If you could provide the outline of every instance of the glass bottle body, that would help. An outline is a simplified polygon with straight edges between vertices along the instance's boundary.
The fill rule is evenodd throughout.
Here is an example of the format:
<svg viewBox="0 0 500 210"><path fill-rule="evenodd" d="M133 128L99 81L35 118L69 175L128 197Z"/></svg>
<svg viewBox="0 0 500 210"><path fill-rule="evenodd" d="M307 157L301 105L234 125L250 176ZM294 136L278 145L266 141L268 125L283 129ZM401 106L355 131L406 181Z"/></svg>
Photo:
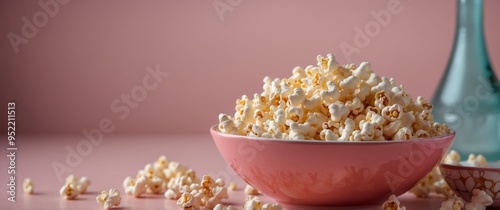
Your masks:
<svg viewBox="0 0 500 210"><path fill-rule="evenodd" d="M432 101L434 107L433 112L435 121L448 124L450 128L456 131L456 136L452 148L458 151L465 160L469 153L482 154L490 160L500 160L500 86L489 61L483 33L483 0L457 0L457 22L454 47L446 70Z"/></svg>

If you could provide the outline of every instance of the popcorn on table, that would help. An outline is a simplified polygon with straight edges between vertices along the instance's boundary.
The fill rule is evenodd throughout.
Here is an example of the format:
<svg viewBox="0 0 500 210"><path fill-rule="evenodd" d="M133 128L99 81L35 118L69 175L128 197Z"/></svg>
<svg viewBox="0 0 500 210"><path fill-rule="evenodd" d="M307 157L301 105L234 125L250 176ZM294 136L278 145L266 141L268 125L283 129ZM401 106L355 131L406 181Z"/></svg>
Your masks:
<svg viewBox="0 0 500 210"><path fill-rule="evenodd" d="M123 182L123 186L125 194L140 197L143 193L164 194L167 198L174 199L178 199L182 194L182 192L189 190L192 183L198 182L195 173L192 169L188 169L185 165L175 161L168 161L166 156L161 155L155 162L146 164L143 169L139 170L135 178L128 176Z"/></svg>
<svg viewBox="0 0 500 210"><path fill-rule="evenodd" d="M205 209L214 209L217 205L221 203L222 199L228 199L227 189L224 182L220 179L214 180L211 176L205 175L202 180L196 183L191 184L190 188L183 190L181 197L177 200L177 204L181 206L184 209L199 209L201 206Z"/></svg>
<svg viewBox="0 0 500 210"><path fill-rule="evenodd" d="M258 195L260 194L258 190L251 186L252 185L247 184L244 190L245 194L250 195Z"/></svg>
<svg viewBox="0 0 500 210"><path fill-rule="evenodd" d="M120 193L115 189L110 189L108 192L104 191L100 192L102 193L96 197L96 199L97 203L101 205L104 209L109 209L120 204L121 200Z"/></svg>
<svg viewBox="0 0 500 210"><path fill-rule="evenodd" d="M391 195L387 201L383 203L382 208L384 210L406 210L406 207L404 206L400 206L400 202L395 195Z"/></svg>
<svg viewBox="0 0 500 210"><path fill-rule="evenodd" d="M233 205L225 206L222 204L218 204L212 209L215 210L238 210L237 208L232 206Z"/></svg>
<svg viewBox="0 0 500 210"><path fill-rule="evenodd" d="M138 197L145 193L149 193L158 194L163 193L166 198L176 200L178 205L184 209L213 209L224 199L228 198L227 190L225 183L222 179L214 179L210 176L206 175L200 180L197 176L195 171L180 163L175 161L168 161L165 156L160 156L155 163L146 164L144 168L138 171L136 178L130 177L126 177L122 184L126 195L131 195ZM222 208L222 205L217 208Z"/></svg>
<svg viewBox="0 0 500 210"><path fill-rule="evenodd" d="M166 189L166 185L165 180L158 176L153 176L149 182L148 185L148 189L151 193L155 194L159 194L164 193L165 189Z"/></svg>
<svg viewBox="0 0 500 210"><path fill-rule="evenodd" d="M493 202L493 200L485 191L477 189L474 189L472 193L473 195L471 199L471 202L466 204L466 206L465 204L466 210L485 210L486 208L486 206L490 206Z"/></svg>
<svg viewBox="0 0 500 210"><path fill-rule="evenodd" d="M91 181L86 177L84 176L79 179L78 180L77 188L80 194L85 194L87 191L88 186L92 185L91 184Z"/></svg>
<svg viewBox="0 0 500 210"><path fill-rule="evenodd" d="M292 77L281 79L264 78L263 92L254 94L252 99L244 95L236 103L234 115L220 114L218 129L224 133L276 139L301 140L350 141L393 140L406 140L420 138L426 138L448 134L450 131L447 126L433 122L432 105L419 96L415 101L409 97L402 85L397 84L394 80L376 75L368 62L362 62L357 68L354 64L339 66L333 55L329 54L325 57L317 55L317 66L310 65L305 68L296 67L292 70Z"/></svg>
<svg viewBox="0 0 500 210"><path fill-rule="evenodd" d="M166 168L167 168L168 164L168 160L167 160L166 156L163 155L161 156L156 160L158 161L155 161L153 165L153 169L157 171L161 171Z"/></svg>
<svg viewBox="0 0 500 210"><path fill-rule="evenodd" d="M91 185L91 181L86 177L84 176L80 178L79 178L72 174L71 174L69 175L68 175L65 181L66 184L71 184L76 187L77 191L78 189L79 194L84 194L87 192L87 188Z"/></svg>
<svg viewBox="0 0 500 210"><path fill-rule="evenodd" d="M89 179L88 178L84 176L80 178L77 177L72 174L66 178L65 183L60 190L60 196L64 198L69 200L71 199L75 199L79 194L83 194L86 193L88 187L91 183Z"/></svg>
<svg viewBox="0 0 500 210"><path fill-rule="evenodd" d="M484 191L478 189L474 189L472 193L473 195L471 199L471 202L465 204L465 210L485 210L487 206L489 206L493 203L493 199ZM464 208L464 201L460 198L455 195L447 200L443 202L442 201L441 208L438 210L460 210Z"/></svg>
<svg viewBox="0 0 500 210"><path fill-rule="evenodd" d="M72 183L66 183L60 190L60 196L65 199L70 200L75 199L79 194L79 192L76 186Z"/></svg>
<svg viewBox="0 0 500 210"><path fill-rule="evenodd" d="M464 207L464 203L460 198L455 195L454 196L443 202L442 202L441 206L439 210L460 210Z"/></svg>
<svg viewBox="0 0 500 210"><path fill-rule="evenodd" d="M181 196L183 192L192 192L190 191L200 188L197 184L200 180L196 177L196 173L191 169L187 170L181 170L184 172L180 173L175 173L175 177L170 177L169 181L167 184L167 189L165 193L164 194L165 197L171 199L177 199Z"/></svg>
<svg viewBox="0 0 500 210"><path fill-rule="evenodd" d="M197 195L193 195L190 193L185 193L187 192L183 193L177 201L177 205L178 205L184 209L187 210L196 210L200 209L201 200L201 196Z"/></svg>
<svg viewBox="0 0 500 210"><path fill-rule="evenodd" d="M24 178L23 185L23 191L27 194L32 194L34 191L34 187L31 179L30 178L26 178L25 180Z"/></svg>
<svg viewBox="0 0 500 210"><path fill-rule="evenodd" d="M131 195L138 197L145 193L157 193L163 190L166 198L177 200L177 204L183 209L188 210L206 209L227 210L236 210L236 207L222 205L222 200L228 198L228 189L225 182L221 179L215 179L208 175L204 175L201 179L197 178L195 171L178 162L172 161L168 162L166 156L160 156L157 161L152 164L147 164L143 169L139 170L136 178L130 177L126 177L123 183L124 190L127 195ZM244 209L263 210L283 210L280 204L263 203L256 197L251 198L247 198ZM108 194L104 191L96 198L97 202L104 206L104 208L111 208L114 204L119 205L119 200L110 195L115 195L119 197L119 193L115 193L115 190L110 190ZM258 194L257 190L248 185L245 189L246 194ZM76 177L68 177L69 183L75 183ZM230 182L230 189L236 190L236 183ZM224 128L229 128L236 125L227 124ZM78 191L73 192L78 193Z"/></svg>
<svg viewBox="0 0 500 210"><path fill-rule="evenodd" d="M258 199L259 198L254 196L252 197L248 197L244 205L244 210L262 210L263 208L263 203Z"/></svg>
<svg viewBox="0 0 500 210"><path fill-rule="evenodd" d="M146 176L141 175L136 179L135 179L129 176L130 177L126 177L123 183L124 191L125 189L125 194L130 195L132 195L136 197L139 197L148 190L147 189L148 180Z"/></svg>
<svg viewBox="0 0 500 210"><path fill-rule="evenodd" d="M257 197L255 196L248 196L245 203L243 207L244 210L281 210L283 209L281 205L280 204L264 203Z"/></svg>

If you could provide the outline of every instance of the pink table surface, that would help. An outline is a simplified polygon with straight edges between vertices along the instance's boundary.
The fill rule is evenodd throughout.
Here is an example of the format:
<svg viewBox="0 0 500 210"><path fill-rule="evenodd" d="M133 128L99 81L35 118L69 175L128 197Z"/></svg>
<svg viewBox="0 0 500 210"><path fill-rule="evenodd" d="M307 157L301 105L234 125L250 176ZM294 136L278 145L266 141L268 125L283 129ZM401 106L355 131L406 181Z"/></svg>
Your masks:
<svg viewBox="0 0 500 210"><path fill-rule="evenodd" d="M126 176L135 176L138 170L143 168L145 164L154 162L161 155L166 155L168 159L180 162L195 170L199 177L208 174L222 178L228 183L232 181L238 184L239 190L230 192L229 199L224 203L234 205L241 209L245 199L245 195L241 190L246 184L232 171L219 154L208 133L203 135L105 135L101 144L88 148L82 147L88 139L83 135L17 135L16 172L17 190L15 203L8 201L6 196L8 175L7 170L9 164L6 158L7 152L7 143L2 144L1 179L3 192L0 197L0 210L21 209L70 209L74 210L85 209L103 209L96 203L95 198L100 191L111 188L117 188L122 194L122 202L118 209L179 209L174 200L169 200L160 195L146 195L139 199L123 195L122 182ZM58 192L64 182L64 178L70 173L63 172L61 181L51 166L56 162L66 165L71 172L78 177L83 176L89 177L93 184L88 188L89 194L80 195L77 200L65 200L60 198ZM408 210L421 209L439 209L442 198L434 197L423 199L415 198L412 194L406 193L398 198ZM67 149L77 151L80 145L81 151L86 152L79 162L74 159L73 165L67 164L66 157L69 153ZM32 179L36 193L32 195L25 195L22 190L22 181L28 177ZM269 197L261 195L261 200L268 202L273 202ZM3 135L1 139L7 139Z"/></svg>

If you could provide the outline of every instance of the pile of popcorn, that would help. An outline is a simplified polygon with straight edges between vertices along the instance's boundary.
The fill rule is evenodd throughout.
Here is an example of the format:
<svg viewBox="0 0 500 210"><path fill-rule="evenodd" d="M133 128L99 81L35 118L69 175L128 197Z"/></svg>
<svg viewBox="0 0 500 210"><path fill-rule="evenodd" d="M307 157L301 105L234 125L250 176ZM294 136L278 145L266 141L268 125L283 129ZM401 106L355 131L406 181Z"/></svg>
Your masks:
<svg viewBox="0 0 500 210"><path fill-rule="evenodd" d="M340 66L332 55L328 53L327 57L317 55L317 66L310 65L305 68L295 67L292 76L286 79L272 79L268 77L264 78L263 93L254 95L252 99L244 95L236 101L235 115L220 114L218 128L223 133L276 139L299 140L354 141L385 140L405 140L445 135L451 132L447 126L433 121L432 106L420 96L415 101L407 94L403 86L396 84L393 78L381 77L374 73L368 62L362 62L358 67L353 64Z"/></svg>
<svg viewBox="0 0 500 210"><path fill-rule="evenodd" d="M157 161L152 164L148 164L142 169L138 171L136 178L126 177L123 183L124 190L127 195L132 195L139 198L143 193L163 194L167 199L177 200L177 204L184 209L196 210L201 208L208 209L214 209L217 204L220 204L222 199L228 199L227 187L222 179L214 179L210 176L206 175L200 180L196 175L195 171L180 163L175 161L168 162L165 156L160 156Z"/></svg>
<svg viewBox="0 0 500 210"><path fill-rule="evenodd" d="M135 178L128 176L123 182L123 186L125 194L139 197L144 193L148 192L154 194L160 194L164 193L168 198L175 199L179 198L182 193L179 192L180 184L190 184L198 181L193 170L189 169L181 163L174 161L168 162L166 156L160 156L154 163L145 165L144 169L139 170Z"/></svg>
<svg viewBox="0 0 500 210"><path fill-rule="evenodd" d="M222 179L214 179L208 175L204 175L201 180L196 175L195 171L178 162L172 161L168 162L166 156L160 156L154 163L148 164L142 169L138 171L136 178L126 177L123 183L125 194L140 197L143 193L163 194L167 199L177 200L177 205L183 209L188 210L197 210L201 209L210 210L236 210L239 209L230 205L227 206L222 204L222 200L228 198L228 190L231 191L238 189L236 183L232 182L226 188L225 183ZM91 180L84 176L80 178L69 174L60 190L60 196L65 199L70 200L76 199L78 196L87 192L87 188L91 185ZM260 194L256 189L249 185L247 185L244 190L245 194L249 195L243 207L246 210L283 210L280 204L264 203L254 196ZM97 203L105 209L111 209L120 205L121 201L121 195L116 189L103 190L96 198ZM34 190L34 186L31 178L26 178L23 182L23 191L27 194L33 194Z"/></svg>

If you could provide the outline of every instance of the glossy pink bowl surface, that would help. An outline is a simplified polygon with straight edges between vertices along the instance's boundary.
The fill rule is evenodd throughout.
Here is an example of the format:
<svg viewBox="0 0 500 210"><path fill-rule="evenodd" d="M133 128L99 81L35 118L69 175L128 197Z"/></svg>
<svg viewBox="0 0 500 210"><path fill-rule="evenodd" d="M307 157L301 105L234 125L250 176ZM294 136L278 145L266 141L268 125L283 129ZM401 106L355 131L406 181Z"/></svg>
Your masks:
<svg viewBox="0 0 500 210"><path fill-rule="evenodd" d="M455 133L444 136L431 138L405 141L340 142L334 142L295 140L277 140L225 134L219 132L214 125L210 130L213 139L220 153L224 159L242 179L263 193L288 208L300 208L319 206L360 206L381 205L391 194L400 195L406 192L411 188L437 165L441 159L450 149Z"/></svg>
<svg viewBox="0 0 500 210"><path fill-rule="evenodd" d="M490 206L496 207L500 207L500 163L490 163L490 167L486 168L480 167L465 166L461 166L445 164L440 164L440 170L442 175L446 182L455 193L463 199L470 202L472 195L472 191L476 188L485 191L488 195L492 197L494 203Z"/></svg>

